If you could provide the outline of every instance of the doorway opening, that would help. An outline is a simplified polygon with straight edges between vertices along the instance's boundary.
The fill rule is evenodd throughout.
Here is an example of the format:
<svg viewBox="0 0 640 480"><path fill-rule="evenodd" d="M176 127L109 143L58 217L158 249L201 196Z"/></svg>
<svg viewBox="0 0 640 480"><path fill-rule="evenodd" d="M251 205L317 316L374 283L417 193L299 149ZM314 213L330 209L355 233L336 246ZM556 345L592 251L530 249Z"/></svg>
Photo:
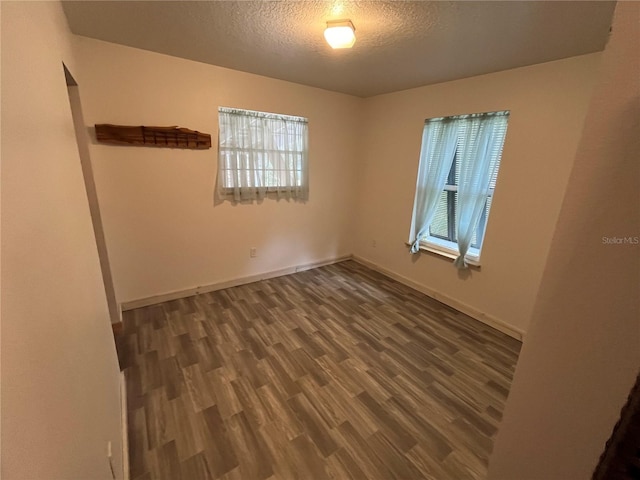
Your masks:
<svg viewBox="0 0 640 480"><path fill-rule="evenodd" d="M98 199L89 152L89 141L83 117L78 85L68 68L63 64L64 71L72 114L75 133L87 196L90 213L94 232L102 275L110 319L112 324L121 324L121 313L116 299L104 232Z"/></svg>

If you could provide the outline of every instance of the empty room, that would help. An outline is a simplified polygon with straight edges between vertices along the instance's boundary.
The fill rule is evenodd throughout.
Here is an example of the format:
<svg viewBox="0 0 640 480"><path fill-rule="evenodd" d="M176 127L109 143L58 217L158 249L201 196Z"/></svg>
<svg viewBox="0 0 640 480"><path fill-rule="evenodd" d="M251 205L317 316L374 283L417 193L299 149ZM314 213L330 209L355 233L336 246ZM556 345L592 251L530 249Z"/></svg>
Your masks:
<svg viewBox="0 0 640 480"><path fill-rule="evenodd" d="M640 476L640 382L640 3L604 1L72 1L1 1L1 311L0 468L3 479L56 480L390 480L578 480L631 479Z"/></svg>

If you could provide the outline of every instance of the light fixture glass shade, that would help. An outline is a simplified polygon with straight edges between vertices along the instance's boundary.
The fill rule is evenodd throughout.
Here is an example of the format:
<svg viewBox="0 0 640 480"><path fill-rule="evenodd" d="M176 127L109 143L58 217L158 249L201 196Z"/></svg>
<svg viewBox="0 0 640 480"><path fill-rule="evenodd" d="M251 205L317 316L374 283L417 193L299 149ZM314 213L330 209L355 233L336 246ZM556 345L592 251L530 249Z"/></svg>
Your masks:
<svg viewBox="0 0 640 480"><path fill-rule="evenodd" d="M355 28L350 20L342 20L338 21L331 21L327 22L327 27L324 33L325 39L333 49L350 48L354 45L356 39L355 34Z"/></svg>

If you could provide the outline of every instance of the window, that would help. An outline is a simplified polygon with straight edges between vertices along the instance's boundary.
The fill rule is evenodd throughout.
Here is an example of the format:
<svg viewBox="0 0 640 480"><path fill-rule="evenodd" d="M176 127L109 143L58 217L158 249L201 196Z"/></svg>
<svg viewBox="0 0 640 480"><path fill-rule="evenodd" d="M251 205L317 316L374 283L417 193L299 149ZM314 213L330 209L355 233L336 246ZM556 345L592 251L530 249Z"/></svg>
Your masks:
<svg viewBox="0 0 640 480"><path fill-rule="evenodd" d="M455 155L447 180L439 199L434 217L430 225L427 241L457 252L457 232L456 228L457 194L461 168L459 155ZM478 258L484 236L485 230L498 173L500 157L499 153L492 157L489 169L492 173L490 178L489 191L477 227L473 232L472 240L467 255Z"/></svg>
<svg viewBox="0 0 640 480"><path fill-rule="evenodd" d="M308 199L308 177L307 173L308 153L308 123L306 118L220 107L218 111L219 119L219 152L217 192L219 198L240 201L264 198L268 193L280 198L292 198L304 200Z"/></svg>
<svg viewBox="0 0 640 480"><path fill-rule="evenodd" d="M494 112L490 113L431 119L425 122L412 225L412 252L416 253L422 247L456 257L456 266L465 268L467 262L478 263L497 178L503 146L507 128L508 112Z"/></svg>

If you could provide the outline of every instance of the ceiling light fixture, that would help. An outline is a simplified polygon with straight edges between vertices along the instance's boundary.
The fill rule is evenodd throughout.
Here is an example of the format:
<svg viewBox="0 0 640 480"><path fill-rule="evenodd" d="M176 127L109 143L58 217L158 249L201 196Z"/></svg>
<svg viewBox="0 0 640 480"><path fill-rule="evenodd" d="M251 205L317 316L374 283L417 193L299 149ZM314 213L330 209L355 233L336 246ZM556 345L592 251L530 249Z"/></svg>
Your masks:
<svg viewBox="0 0 640 480"><path fill-rule="evenodd" d="M354 44L356 39L355 34L355 28L353 24L350 20L337 20L335 21L328 21L324 34L326 40L332 48L336 49L351 48Z"/></svg>

